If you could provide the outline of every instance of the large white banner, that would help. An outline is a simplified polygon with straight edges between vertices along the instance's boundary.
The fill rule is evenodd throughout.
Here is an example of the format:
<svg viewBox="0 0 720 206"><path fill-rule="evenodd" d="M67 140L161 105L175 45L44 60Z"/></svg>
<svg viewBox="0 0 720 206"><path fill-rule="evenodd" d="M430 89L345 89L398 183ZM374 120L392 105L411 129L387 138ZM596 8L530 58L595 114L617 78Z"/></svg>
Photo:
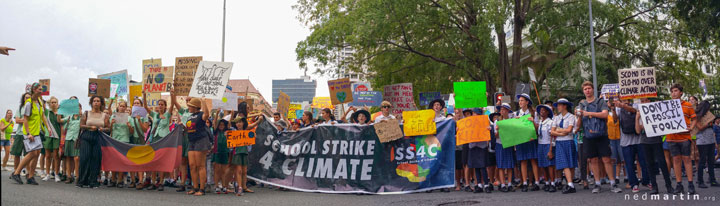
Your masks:
<svg viewBox="0 0 720 206"><path fill-rule="evenodd" d="M189 96L193 97L215 99L222 99L227 84L232 70L233 62L221 62L201 61L198 66Z"/></svg>
<svg viewBox="0 0 720 206"><path fill-rule="evenodd" d="M652 137L683 132L687 132L687 126L682 109L681 101L676 99L674 100L668 100L664 101L647 103L639 105L639 111L641 115L641 120L643 123L647 136Z"/></svg>

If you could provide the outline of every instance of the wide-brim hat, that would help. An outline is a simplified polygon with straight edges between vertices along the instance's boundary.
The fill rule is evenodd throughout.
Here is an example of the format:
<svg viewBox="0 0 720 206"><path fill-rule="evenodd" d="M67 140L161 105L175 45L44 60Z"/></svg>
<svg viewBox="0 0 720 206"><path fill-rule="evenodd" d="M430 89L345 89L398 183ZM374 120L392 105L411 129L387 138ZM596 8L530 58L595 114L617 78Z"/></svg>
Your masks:
<svg viewBox="0 0 720 206"><path fill-rule="evenodd" d="M445 108L445 104L444 100L440 99L434 99L436 100L432 100L429 104L428 106L429 108L427 109L433 109L434 102L435 103L437 102L440 103L442 108Z"/></svg>
<svg viewBox="0 0 720 206"><path fill-rule="evenodd" d="M464 109L462 112L463 116L466 112L472 113L471 114L474 112L470 109Z"/></svg>
<svg viewBox="0 0 720 206"><path fill-rule="evenodd" d="M505 108L509 110L509 111L513 111L512 110L511 106L507 103L503 103L499 106L496 106L496 109L499 114L499 111L503 108Z"/></svg>
<svg viewBox="0 0 720 206"><path fill-rule="evenodd" d="M541 104L536 107L536 110L539 116L540 112L540 109L543 108L548 110L549 112L548 118L549 116L549 118L553 118L553 110L549 105L543 104Z"/></svg>
<svg viewBox="0 0 720 206"><path fill-rule="evenodd" d="M201 100L198 98L192 98L187 104L188 106L197 107L195 108L200 108L201 106Z"/></svg>
<svg viewBox="0 0 720 206"><path fill-rule="evenodd" d="M352 120L357 123L359 123L361 122L358 122L358 118L359 114L361 114L365 115L366 119L366 122L363 123L368 123L370 121L371 117L370 113L368 111L364 110L358 110L352 114L351 117Z"/></svg>
<svg viewBox="0 0 720 206"><path fill-rule="evenodd" d="M522 97L526 99L529 103L529 105L533 105L533 103L529 95L525 93L521 93L523 94L516 95L517 100L518 99Z"/></svg>
<svg viewBox="0 0 720 206"><path fill-rule="evenodd" d="M471 111L473 111L473 113L477 114L482 115L483 113L482 109L478 108L475 108Z"/></svg>
<svg viewBox="0 0 720 206"><path fill-rule="evenodd" d="M571 110L572 106L573 108L573 103L564 98L560 98L562 99L558 99L558 101L553 104L553 107L557 107L559 103L560 104L564 104L568 106L568 110Z"/></svg>
<svg viewBox="0 0 720 206"><path fill-rule="evenodd" d="M489 120L492 121L496 116L500 116L501 114L497 112L495 113L493 113L489 115Z"/></svg>

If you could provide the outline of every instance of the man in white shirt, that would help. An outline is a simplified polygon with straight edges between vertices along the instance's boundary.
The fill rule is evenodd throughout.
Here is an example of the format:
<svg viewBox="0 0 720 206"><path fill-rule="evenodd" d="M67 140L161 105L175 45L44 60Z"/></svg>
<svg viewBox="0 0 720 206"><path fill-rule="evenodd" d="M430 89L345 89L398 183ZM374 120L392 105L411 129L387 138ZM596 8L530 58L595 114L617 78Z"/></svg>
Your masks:
<svg viewBox="0 0 720 206"><path fill-rule="evenodd" d="M381 104L381 114L375 118L375 123L378 123L382 121L387 120L395 119L395 117L394 116L390 114L391 108L392 110L392 105L391 103L387 101L383 101Z"/></svg>

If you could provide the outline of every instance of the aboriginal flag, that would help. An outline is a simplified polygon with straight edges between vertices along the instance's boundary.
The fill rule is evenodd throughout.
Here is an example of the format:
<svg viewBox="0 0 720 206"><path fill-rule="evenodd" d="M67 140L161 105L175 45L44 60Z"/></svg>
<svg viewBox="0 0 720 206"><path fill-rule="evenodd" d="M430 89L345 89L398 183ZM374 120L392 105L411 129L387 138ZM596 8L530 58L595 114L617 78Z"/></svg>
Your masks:
<svg viewBox="0 0 720 206"><path fill-rule="evenodd" d="M137 145L120 142L103 133L101 134L100 142L102 153L102 168L106 171L114 171L133 172L148 171L171 172L180 164L182 155L182 140L184 132L184 127L178 126L169 134L157 142L146 145Z"/></svg>

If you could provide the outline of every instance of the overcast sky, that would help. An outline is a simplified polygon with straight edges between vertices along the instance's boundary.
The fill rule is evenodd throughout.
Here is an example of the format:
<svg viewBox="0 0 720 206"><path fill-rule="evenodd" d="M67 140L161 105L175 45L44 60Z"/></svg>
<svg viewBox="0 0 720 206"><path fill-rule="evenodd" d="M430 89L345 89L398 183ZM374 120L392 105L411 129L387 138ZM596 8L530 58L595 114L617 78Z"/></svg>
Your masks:
<svg viewBox="0 0 720 206"><path fill-rule="evenodd" d="M62 1L40 0L4 1L0 2L0 13L3 19L0 23L0 45L18 49L7 56L0 56L0 70L4 85L0 87L0 108L3 112L10 107L15 112L26 83L34 82L40 79L51 79L51 94L62 100L77 95L87 110L87 80L101 74L127 69L134 80L141 81L142 59L161 58L164 66L174 65L175 57L186 56L202 56L205 61L221 61L222 17L222 0L191 1L187 0L156 0L150 1L132 0L116 1L72 0ZM231 79L250 79L266 99L270 100L272 93L272 79L298 78L304 72L298 68L295 51L297 43L310 34L309 29L296 20L297 12L290 7L296 3L292 0L254 1L240 1L228 0L227 5L226 42L225 60L234 63ZM318 96L328 96L327 77L312 76L318 80Z"/></svg>

